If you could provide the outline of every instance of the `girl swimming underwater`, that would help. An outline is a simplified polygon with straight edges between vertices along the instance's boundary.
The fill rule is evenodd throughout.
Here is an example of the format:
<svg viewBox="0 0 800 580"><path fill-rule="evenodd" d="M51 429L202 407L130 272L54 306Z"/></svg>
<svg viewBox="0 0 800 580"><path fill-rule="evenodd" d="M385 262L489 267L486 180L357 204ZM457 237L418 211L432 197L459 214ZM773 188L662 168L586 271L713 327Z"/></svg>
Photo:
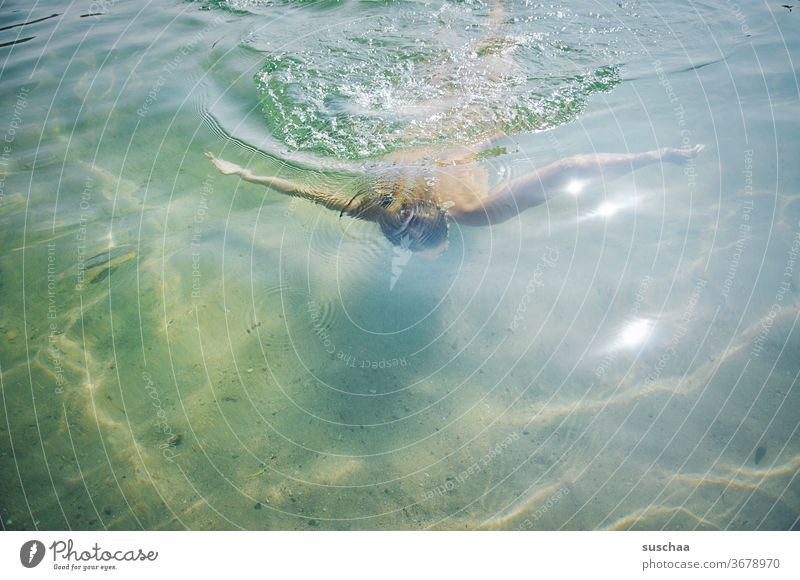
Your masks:
<svg viewBox="0 0 800 580"><path fill-rule="evenodd" d="M243 180L266 186L288 195L304 198L351 217L377 223L390 243L434 259L448 248L449 221L466 226L487 226L503 222L566 191L576 183L586 188L616 178L656 162L683 163L703 150L703 144L684 149L666 148L635 154L593 154L568 157L515 179L490 188L487 168L475 160L475 154L463 156L464 151L442 154L436 162L425 166L409 165L402 169L393 166L382 174L365 180L361 191L349 198L279 177L254 175L250 170L207 153L213 164L224 174L239 175Z"/></svg>

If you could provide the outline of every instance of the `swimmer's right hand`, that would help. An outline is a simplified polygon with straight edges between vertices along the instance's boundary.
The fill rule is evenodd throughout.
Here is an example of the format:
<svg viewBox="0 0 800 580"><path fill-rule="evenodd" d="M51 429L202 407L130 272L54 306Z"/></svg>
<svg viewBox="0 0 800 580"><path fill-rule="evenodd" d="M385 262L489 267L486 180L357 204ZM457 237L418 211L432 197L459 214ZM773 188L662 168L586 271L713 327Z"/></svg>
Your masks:
<svg viewBox="0 0 800 580"><path fill-rule="evenodd" d="M206 157L208 157L219 171L224 174L228 175L233 174L241 174L243 170L241 166L235 164L216 157L210 152L206 152Z"/></svg>
<svg viewBox="0 0 800 580"><path fill-rule="evenodd" d="M704 144L698 144L692 147L678 148L671 148L669 147L658 150L658 156L661 160L672 163L679 164L686 162L686 161L695 157L705 149Z"/></svg>

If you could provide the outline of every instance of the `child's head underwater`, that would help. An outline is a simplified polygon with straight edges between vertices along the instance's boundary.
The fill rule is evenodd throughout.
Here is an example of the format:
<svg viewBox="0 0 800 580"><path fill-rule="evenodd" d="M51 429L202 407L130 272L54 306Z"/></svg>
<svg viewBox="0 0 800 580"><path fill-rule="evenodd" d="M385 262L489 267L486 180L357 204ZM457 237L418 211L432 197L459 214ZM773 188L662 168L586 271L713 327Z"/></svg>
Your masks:
<svg viewBox="0 0 800 580"><path fill-rule="evenodd" d="M382 232L392 244L414 252L420 253L446 249L449 230L446 210L430 200L417 200L399 201L393 199L384 205L378 221Z"/></svg>
<svg viewBox="0 0 800 580"><path fill-rule="evenodd" d="M416 199L409 195L396 196L390 194L376 195L367 189L357 194L350 201L340 215L346 214L377 222L384 236L394 245L410 251L434 258L447 249L449 228L447 210L429 199ZM354 205L353 201L364 195L360 203ZM352 206L353 210L347 210Z"/></svg>

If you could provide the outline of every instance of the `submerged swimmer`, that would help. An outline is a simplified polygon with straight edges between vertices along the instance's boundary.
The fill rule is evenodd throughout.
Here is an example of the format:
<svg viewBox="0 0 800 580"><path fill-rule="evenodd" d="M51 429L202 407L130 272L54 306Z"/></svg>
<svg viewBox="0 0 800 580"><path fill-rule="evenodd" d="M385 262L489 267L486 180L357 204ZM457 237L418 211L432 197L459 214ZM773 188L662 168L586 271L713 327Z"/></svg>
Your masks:
<svg viewBox="0 0 800 580"><path fill-rule="evenodd" d="M438 162L429 167L411 166L402 171L394 167L383 175L366 180L363 189L349 198L331 191L324 191L295 181L273 176L259 176L240 166L216 157L210 152L206 154L221 173L238 175L246 181L266 186L288 195L304 198L351 217L377 223L390 243L433 259L448 248L449 221L466 226L486 226L501 223L564 192L596 185L602 181L614 179L656 162L683 163L703 150L703 144L684 149L666 148L635 154L594 154L569 157L548 165L518 178L490 187L487 168L475 161L475 154L465 157L452 154L441 156Z"/></svg>

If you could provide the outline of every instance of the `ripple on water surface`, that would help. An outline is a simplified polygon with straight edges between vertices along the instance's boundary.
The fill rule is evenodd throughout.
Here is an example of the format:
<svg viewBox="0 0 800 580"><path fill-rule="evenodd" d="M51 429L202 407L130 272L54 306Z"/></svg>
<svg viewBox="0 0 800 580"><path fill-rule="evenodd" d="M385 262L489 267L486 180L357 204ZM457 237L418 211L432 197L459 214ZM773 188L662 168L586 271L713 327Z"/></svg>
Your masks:
<svg viewBox="0 0 800 580"><path fill-rule="evenodd" d="M264 289L257 289L253 297L250 307L246 308L244 322L245 332L257 336L264 352L289 351L295 348L297 343L304 344L312 334L328 333L339 315L334 303L318 297L313 297L304 290L287 286L275 286Z"/></svg>

